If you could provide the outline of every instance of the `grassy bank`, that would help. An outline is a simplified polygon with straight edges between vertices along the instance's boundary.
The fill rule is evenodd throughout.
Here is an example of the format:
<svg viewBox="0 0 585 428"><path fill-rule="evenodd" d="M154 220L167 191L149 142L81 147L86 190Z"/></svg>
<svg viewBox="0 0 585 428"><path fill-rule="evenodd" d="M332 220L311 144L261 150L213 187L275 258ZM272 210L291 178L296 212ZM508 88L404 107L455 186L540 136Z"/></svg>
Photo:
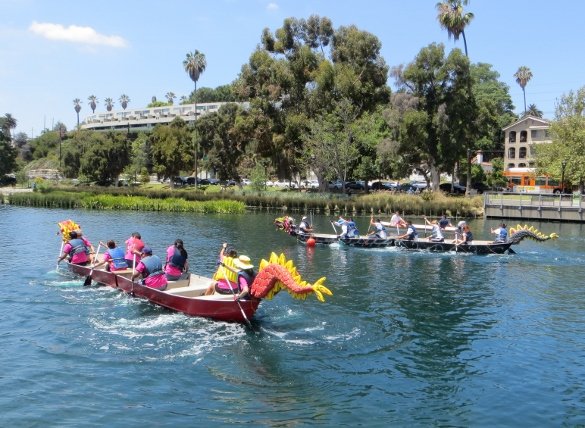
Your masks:
<svg viewBox="0 0 585 428"><path fill-rule="evenodd" d="M384 192L348 196L343 194L268 191L258 192L248 190L232 189L219 192L207 192L203 190L185 190L122 188L80 188L59 189L45 188L38 192L8 195L8 202L15 205L45 207L126 210L191 212L212 213L237 213L244 212L246 208L291 213L298 212L302 213L313 212L328 215L368 215L372 214L386 216L398 210L406 215L421 216L438 216L444 213L450 216L471 218L483 215L483 199L479 197L469 198L445 196L441 193L423 193L419 195L395 194Z"/></svg>

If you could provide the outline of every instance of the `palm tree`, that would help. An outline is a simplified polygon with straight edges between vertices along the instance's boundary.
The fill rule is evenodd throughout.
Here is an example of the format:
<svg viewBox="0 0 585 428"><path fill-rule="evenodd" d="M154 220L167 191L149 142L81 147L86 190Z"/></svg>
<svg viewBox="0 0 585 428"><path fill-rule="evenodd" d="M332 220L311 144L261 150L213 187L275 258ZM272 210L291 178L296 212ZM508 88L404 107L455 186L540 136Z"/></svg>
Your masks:
<svg viewBox="0 0 585 428"><path fill-rule="evenodd" d="M81 109L81 100L78 98L77 98L73 100L74 106L74 108L77 114L77 126L79 129L79 113Z"/></svg>
<svg viewBox="0 0 585 428"><path fill-rule="evenodd" d="M530 80L534 76L529 68L525 66L521 66L514 75L518 84L519 84L523 91L524 103L524 109L525 115L527 111L526 104L525 87Z"/></svg>
<svg viewBox="0 0 585 428"><path fill-rule="evenodd" d="M130 102L130 98L125 94L122 94L119 99L120 104L124 110L126 109L129 102Z"/></svg>
<svg viewBox="0 0 585 428"><path fill-rule="evenodd" d="M465 33L464 30L474 17L473 13L470 12L464 13L463 6L468 4L468 0L444 0L443 2L437 3L436 7L438 11L438 15L437 18L442 28L447 30L449 39L452 37L454 41L458 40L461 35L463 37L465 53L468 58L468 52Z"/></svg>
<svg viewBox="0 0 585 428"><path fill-rule="evenodd" d="M90 95L88 98L89 103L90 101L90 108L92 109L92 113L95 113L95 110L97 106L98 100L96 96L95 95Z"/></svg>
<svg viewBox="0 0 585 428"><path fill-rule="evenodd" d="M104 101L106 105L106 108L108 112L112 111L114 103L113 99L108 97Z"/></svg>
<svg viewBox="0 0 585 428"><path fill-rule="evenodd" d="M543 112L537 108L538 107L534 104L530 104L525 114L525 115L529 116L528 115L540 118L544 117L543 116Z"/></svg>
<svg viewBox="0 0 585 428"><path fill-rule="evenodd" d="M183 94L180 98L180 104L186 104L186 103L188 100L186 96L184 95Z"/></svg>
<svg viewBox="0 0 585 428"><path fill-rule="evenodd" d="M10 142L11 138L11 129L15 129L17 125L17 121L10 113L6 113L3 119L2 124L2 130L5 135L8 139Z"/></svg>
<svg viewBox="0 0 585 428"><path fill-rule="evenodd" d="M172 92L167 92L165 95L165 96L170 104L173 105L174 102L173 101L176 97L176 95Z"/></svg>
<svg viewBox="0 0 585 428"><path fill-rule="evenodd" d="M204 71L206 67L206 59L204 54L197 50L192 53L187 53L186 58L183 62L184 69L188 74L191 79L194 83L194 99L195 109L194 122L196 122L197 116L197 97L196 99L197 82L200 76ZM194 159L195 179L195 183L197 183L197 143L195 140L195 155Z"/></svg>

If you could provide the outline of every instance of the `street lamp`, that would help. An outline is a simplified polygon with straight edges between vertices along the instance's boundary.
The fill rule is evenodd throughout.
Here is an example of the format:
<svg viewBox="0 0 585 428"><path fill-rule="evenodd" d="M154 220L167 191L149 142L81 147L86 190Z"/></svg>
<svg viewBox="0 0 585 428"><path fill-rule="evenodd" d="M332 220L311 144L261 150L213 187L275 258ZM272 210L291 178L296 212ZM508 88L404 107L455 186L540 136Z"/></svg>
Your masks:
<svg viewBox="0 0 585 428"><path fill-rule="evenodd" d="M561 193L565 193L565 183L564 183L566 164L567 166L567 161L565 160L564 159L561 163Z"/></svg>

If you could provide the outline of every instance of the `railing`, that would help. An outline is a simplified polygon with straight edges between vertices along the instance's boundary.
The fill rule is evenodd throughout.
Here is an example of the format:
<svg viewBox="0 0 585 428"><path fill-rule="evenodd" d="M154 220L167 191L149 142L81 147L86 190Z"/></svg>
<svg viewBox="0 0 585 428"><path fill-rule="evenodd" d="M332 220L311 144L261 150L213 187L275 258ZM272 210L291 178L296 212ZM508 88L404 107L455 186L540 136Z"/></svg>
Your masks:
<svg viewBox="0 0 585 428"><path fill-rule="evenodd" d="M484 212L487 217L512 218L538 219L543 220L572 221L581 222L585 221L584 213L585 207L585 199L583 195L579 194L523 193L484 193Z"/></svg>

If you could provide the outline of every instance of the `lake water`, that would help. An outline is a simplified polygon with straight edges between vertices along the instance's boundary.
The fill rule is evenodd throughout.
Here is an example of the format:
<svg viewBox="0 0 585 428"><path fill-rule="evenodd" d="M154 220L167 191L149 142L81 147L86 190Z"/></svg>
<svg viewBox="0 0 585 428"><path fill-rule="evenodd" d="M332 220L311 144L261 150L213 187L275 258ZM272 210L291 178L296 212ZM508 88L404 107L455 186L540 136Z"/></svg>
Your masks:
<svg viewBox="0 0 585 428"><path fill-rule="evenodd" d="M306 248L270 225L276 214L256 213L234 216L30 209L0 205L0 244L1 324L0 425L24 427L69 426L229 426L234 425L291 427L312 425L331 426L464 426L495 427L576 426L585 424L585 265L583 225L548 223L534 224L545 233L558 232L561 239L540 243L525 241L514 248L518 254L485 256L412 252L391 248L370 250L334 246ZM184 240L194 272L211 275L221 243L227 240L256 262L276 250L292 258L305 279L313 281L324 275L334 295L322 304L312 297L300 302L283 293L262 303L253 321L253 331L245 326L189 317L166 310L106 287L82 287L83 280L55 267L60 245L56 222L71 218L79 223L90 240L125 239L136 229L158 254L177 238ZM497 221L471 221L476 239L486 238ZM327 217L313 219L322 233L331 230ZM365 231L368 219L358 219Z"/></svg>

